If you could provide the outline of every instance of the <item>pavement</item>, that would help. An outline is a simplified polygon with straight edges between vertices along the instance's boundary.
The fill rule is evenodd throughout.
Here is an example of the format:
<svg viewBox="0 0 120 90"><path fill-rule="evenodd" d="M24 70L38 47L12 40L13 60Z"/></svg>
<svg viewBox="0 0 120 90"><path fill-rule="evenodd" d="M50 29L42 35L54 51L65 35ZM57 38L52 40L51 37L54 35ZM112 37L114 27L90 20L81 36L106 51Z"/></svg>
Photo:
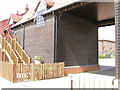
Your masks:
<svg viewBox="0 0 120 90"><path fill-rule="evenodd" d="M98 63L99 63L100 66L111 66L115 67L115 58L107 58L103 59L99 59Z"/></svg>
<svg viewBox="0 0 120 90"><path fill-rule="evenodd" d="M70 88L71 86L71 81L70 83L71 77L71 75L73 76L80 75L81 73L77 74L72 74L70 75L65 77L60 78L52 79L45 80L33 81L18 83L12 83L0 77L0 89L5 88ZM91 74L95 74L95 75L97 74L107 76L105 75L112 76L114 79L115 75L115 60L114 58L112 59L99 59L99 65L101 66L100 69L100 70L93 71L85 73L88 74L88 73Z"/></svg>
<svg viewBox="0 0 120 90"><path fill-rule="evenodd" d="M94 71L89 72L89 73L102 75L111 76L115 76L115 58L108 58L104 59L99 59L100 70Z"/></svg>
<svg viewBox="0 0 120 90"><path fill-rule="evenodd" d="M2 78L0 78L0 89L3 88L70 88L70 79L68 75L67 77L65 77L53 79L42 80L36 81L23 82L21 83L22 82L18 83L12 83Z"/></svg>
<svg viewBox="0 0 120 90"><path fill-rule="evenodd" d="M100 69L95 71L91 71L82 73L75 74L71 74L71 78L73 81L72 87L75 88L91 88L91 86L95 88L118 88L118 81L119 80L115 79L115 60L114 58L110 59L106 58L107 59L99 59L99 61Z"/></svg>

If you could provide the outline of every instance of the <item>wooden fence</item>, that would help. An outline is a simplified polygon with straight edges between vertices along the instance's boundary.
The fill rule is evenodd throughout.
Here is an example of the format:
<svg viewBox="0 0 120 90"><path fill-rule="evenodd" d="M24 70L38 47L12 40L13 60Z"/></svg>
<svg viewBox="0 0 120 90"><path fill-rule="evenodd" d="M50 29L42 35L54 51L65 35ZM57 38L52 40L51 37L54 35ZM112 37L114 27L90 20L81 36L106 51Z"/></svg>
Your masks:
<svg viewBox="0 0 120 90"><path fill-rule="evenodd" d="M10 81L11 82L15 82L16 80L16 65L14 64L4 63L6 62L0 62L0 76Z"/></svg>
<svg viewBox="0 0 120 90"><path fill-rule="evenodd" d="M25 64L27 65L23 64L11 64L3 62L0 62L0 76L14 83L17 82L24 82L32 80L32 81L39 80L49 79L62 77L64 76L64 64L63 62L59 63L47 64L49 63L43 64Z"/></svg>
<svg viewBox="0 0 120 90"><path fill-rule="evenodd" d="M37 80L47 79L54 78L63 77L64 75L64 63L55 63L51 64L31 64L31 70L30 68L31 72L31 80L34 80L32 81Z"/></svg>

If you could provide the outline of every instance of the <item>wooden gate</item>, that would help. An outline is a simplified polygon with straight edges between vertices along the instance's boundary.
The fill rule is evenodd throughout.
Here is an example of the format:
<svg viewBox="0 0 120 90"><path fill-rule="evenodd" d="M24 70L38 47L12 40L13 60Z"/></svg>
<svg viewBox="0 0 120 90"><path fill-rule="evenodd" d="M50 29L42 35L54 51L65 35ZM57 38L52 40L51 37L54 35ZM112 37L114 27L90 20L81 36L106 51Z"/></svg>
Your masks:
<svg viewBox="0 0 120 90"><path fill-rule="evenodd" d="M25 64L27 65L23 64L17 64L16 67L16 80L17 78L16 82L23 82L31 80L30 79L30 64Z"/></svg>
<svg viewBox="0 0 120 90"><path fill-rule="evenodd" d="M71 88L74 90L76 88L80 88L82 90L117 90L118 86L118 81L114 79L116 78L113 76L108 76L95 74L85 73L77 75L71 75Z"/></svg>

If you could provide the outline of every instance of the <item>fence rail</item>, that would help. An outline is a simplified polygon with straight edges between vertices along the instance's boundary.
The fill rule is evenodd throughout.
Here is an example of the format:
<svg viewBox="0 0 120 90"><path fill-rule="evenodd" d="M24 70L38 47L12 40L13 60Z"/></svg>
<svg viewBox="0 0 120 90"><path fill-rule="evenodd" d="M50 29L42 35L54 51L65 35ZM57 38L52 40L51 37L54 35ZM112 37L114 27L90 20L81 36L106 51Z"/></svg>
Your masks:
<svg viewBox="0 0 120 90"><path fill-rule="evenodd" d="M14 83L17 82L24 82L32 80L33 81L38 80L42 80L46 79L55 78L63 77L64 75L64 64L63 62L59 63L47 64L49 63L43 64L25 64L27 65L23 64L11 64L3 62L0 62L0 76Z"/></svg>

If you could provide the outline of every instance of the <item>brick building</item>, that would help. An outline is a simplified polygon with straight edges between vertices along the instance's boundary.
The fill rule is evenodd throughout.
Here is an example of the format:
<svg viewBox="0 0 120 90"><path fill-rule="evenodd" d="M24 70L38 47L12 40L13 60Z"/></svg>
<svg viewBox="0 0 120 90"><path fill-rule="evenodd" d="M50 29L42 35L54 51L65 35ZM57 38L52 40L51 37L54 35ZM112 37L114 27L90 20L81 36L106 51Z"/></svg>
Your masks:
<svg viewBox="0 0 120 90"><path fill-rule="evenodd" d="M42 56L42 57L45 61L46 62L52 62L50 63L57 62L61 62L61 61L65 62L66 67L67 66L78 66L76 67L72 67L71 71L67 67L66 72L70 73L74 72L73 73L91 70L95 70L99 68L98 61L98 27L100 26L109 25L114 23L114 6L112 2L103 3L101 2L77 2L77 0L69 0L66 2L60 3L60 1L56 0L55 1L55 3L53 7L49 9L43 14L44 18L44 24L41 20L39 27L37 24L37 19L35 14L37 10L36 9L30 12L23 16L24 18L21 19L18 23L14 25L11 29L15 30L18 33L13 37L17 37L19 42L24 48L27 53L32 57L37 56ZM89 68L83 70L81 66L85 66ZM103 8L107 7L106 8L103 12ZM107 19L108 21L103 21ZM106 23L109 21L110 23Z"/></svg>
<svg viewBox="0 0 120 90"><path fill-rule="evenodd" d="M105 40L98 40L98 45L99 51L99 55L103 55L103 56L107 57L107 55L110 55L110 57L115 55L115 41Z"/></svg>
<svg viewBox="0 0 120 90"><path fill-rule="evenodd" d="M0 22L0 33L3 37L4 35L4 29L8 24L8 19L6 19ZM2 49L0 49L0 61L2 61Z"/></svg>
<svg viewBox="0 0 120 90"><path fill-rule="evenodd" d="M1 21L0 24L0 33L3 37L4 33L4 29L8 24L8 19Z"/></svg>

